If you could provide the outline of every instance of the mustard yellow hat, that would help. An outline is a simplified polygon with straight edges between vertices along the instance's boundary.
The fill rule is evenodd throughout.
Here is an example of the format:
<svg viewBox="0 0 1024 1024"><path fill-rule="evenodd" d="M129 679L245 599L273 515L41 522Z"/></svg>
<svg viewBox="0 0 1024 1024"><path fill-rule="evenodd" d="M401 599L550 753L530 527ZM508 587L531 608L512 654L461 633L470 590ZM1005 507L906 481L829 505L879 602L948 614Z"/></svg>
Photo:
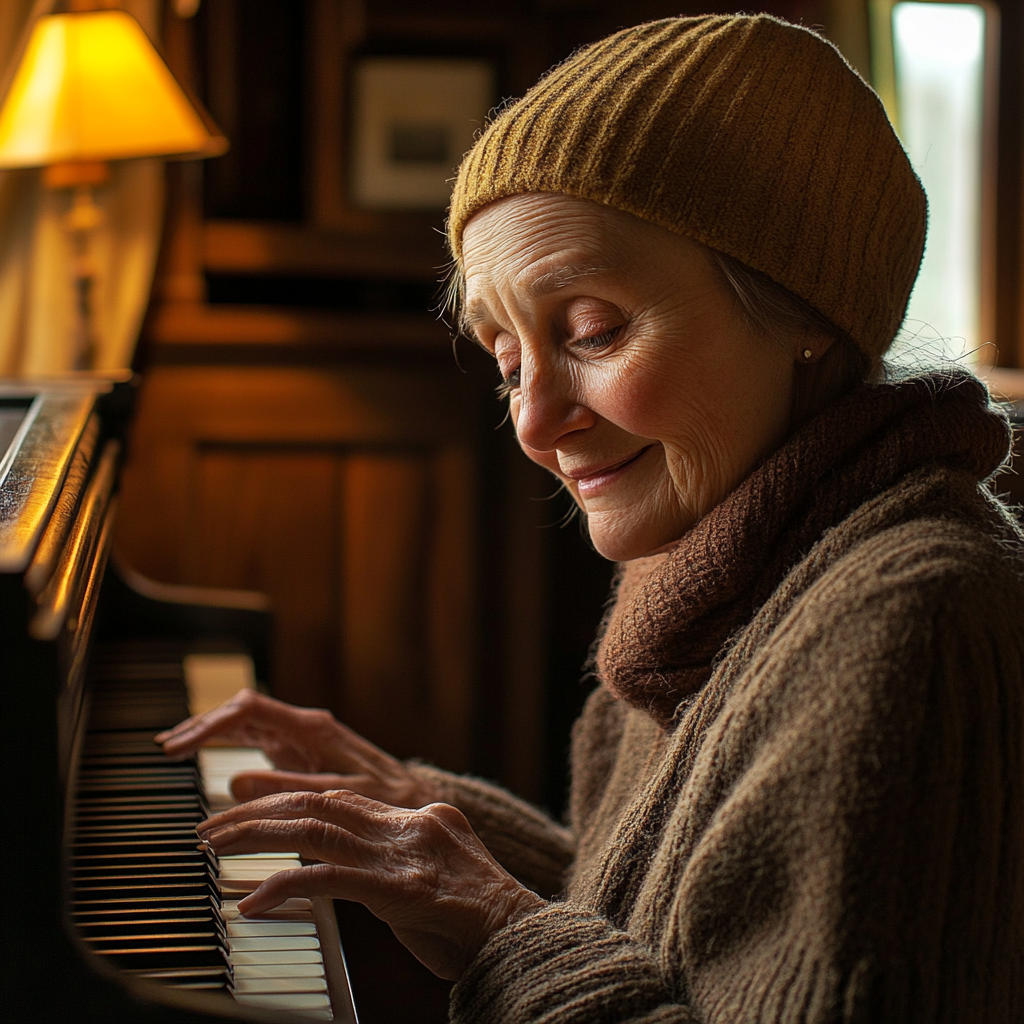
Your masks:
<svg viewBox="0 0 1024 1024"><path fill-rule="evenodd" d="M580 51L554 69L489 125L459 167L447 224L452 252L460 260L462 232L473 214L496 199L528 192L556 192L609 205L725 252L797 294L849 335L874 365L888 347L902 322L923 251L927 218L925 194L876 96L831 44L810 31L767 15L672 18L628 28Z"/></svg>

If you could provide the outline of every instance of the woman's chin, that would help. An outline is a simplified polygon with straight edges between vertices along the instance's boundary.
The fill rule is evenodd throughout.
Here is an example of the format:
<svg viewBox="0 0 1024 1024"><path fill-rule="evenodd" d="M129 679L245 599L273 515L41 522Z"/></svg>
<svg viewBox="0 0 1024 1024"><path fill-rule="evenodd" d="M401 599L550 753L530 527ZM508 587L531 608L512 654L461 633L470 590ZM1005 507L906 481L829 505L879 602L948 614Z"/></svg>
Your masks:
<svg viewBox="0 0 1024 1024"><path fill-rule="evenodd" d="M601 522L600 516L590 516L587 521L591 543L597 552L609 561L624 562L669 551L679 542L677 537L666 538L663 534L654 531L616 528Z"/></svg>

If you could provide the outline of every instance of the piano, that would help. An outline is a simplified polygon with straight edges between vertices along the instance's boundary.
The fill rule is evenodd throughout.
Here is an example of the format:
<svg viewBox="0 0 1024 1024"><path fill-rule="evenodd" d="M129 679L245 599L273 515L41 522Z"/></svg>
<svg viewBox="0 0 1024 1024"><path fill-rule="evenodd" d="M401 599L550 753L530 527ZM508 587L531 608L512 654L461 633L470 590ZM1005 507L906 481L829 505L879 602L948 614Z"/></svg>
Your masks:
<svg viewBox="0 0 1024 1024"><path fill-rule="evenodd" d="M199 845L193 827L209 810L207 787L223 801L231 766L259 754L224 751L173 763L152 743L152 735L190 713L185 661L199 650L250 658L256 678L267 680L270 615L262 595L162 586L113 564L110 556L119 469L134 390L130 377L81 376L38 384L0 383L0 745L3 759L3 1005L7 1021L153 1022L333 1020L353 1024L357 1020L330 900L293 900L258 921L239 917L236 902L269 873L298 864L297 855L275 853L220 860Z"/></svg>

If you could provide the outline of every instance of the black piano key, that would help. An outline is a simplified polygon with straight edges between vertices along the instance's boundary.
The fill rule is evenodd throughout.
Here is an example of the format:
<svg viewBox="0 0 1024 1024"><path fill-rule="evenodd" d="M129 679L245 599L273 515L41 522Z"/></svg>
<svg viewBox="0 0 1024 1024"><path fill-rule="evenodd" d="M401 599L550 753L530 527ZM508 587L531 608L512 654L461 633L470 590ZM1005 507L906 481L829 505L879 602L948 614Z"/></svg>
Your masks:
<svg viewBox="0 0 1024 1024"><path fill-rule="evenodd" d="M184 922L188 921L205 922L220 922L220 918L215 913L211 906L202 907L197 905L190 909L170 907L152 911L132 911L96 914L80 914L75 917L77 926L83 929L95 929L101 931L112 928L142 925L152 922Z"/></svg>
<svg viewBox="0 0 1024 1024"><path fill-rule="evenodd" d="M219 899L212 891L197 898L186 894L172 894L166 893L159 896L144 896L136 895L128 899L114 898L76 898L72 903L72 917L114 912L119 913L130 913L134 911L151 912L158 912L166 908L177 908L201 906L219 907Z"/></svg>
<svg viewBox="0 0 1024 1024"><path fill-rule="evenodd" d="M142 884L130 884L129 880L113 881L108 884L85 884L75 887L75 895L93 900L108 899L131 900L144 897L147 893L170 896L174 895L193 898L200 898L210 894L213 884L209 879L192 882L161 882L152 885Z"/></svg>
<svg viewBox="0 0 1024 1024"><path fill-rule="evenodd" d="M148 946L143 943L126 943L109 947L93 946L95 952L106 957L123 969L138 969L149 970L174 967L226 967L226 951L217 944L201 943L184 943L174 946Z"/></svg>
<svg viewBox="0 0 1024 1024"><path fill-rule="evenodd" d="M229 972L225 967L149 969L134 969L129 972L141 977L159 981L172 987L188 989L223 989L227 987L229 979Z"/></svg>
<svg viewBox="0 0 1024 1024"><path fill-rule="evenodd" d="M68 850L72 898L71 915L85 943L117 968L179 988L230 990L231 977L225 924L221 916L216 857L200 844L194 827L209 815L196 758L169 760L153 742L154 734L188 716L180 651L172 646L164 660L138 663L136 650L102 651L90 670L92 689L90 721L77 771Z"/></svg>
<svg viewBox="0 0 1024 1024"><path fill-rule="evenodd" d="M83 923L79 924L83 935L90 941L102 939L107 940L142 935L152 937L162 936L171 931L208 934L223 938L224 930L218 926L213 914L208 914L205 918L197 916L163 916L148 918Z"/></svg>

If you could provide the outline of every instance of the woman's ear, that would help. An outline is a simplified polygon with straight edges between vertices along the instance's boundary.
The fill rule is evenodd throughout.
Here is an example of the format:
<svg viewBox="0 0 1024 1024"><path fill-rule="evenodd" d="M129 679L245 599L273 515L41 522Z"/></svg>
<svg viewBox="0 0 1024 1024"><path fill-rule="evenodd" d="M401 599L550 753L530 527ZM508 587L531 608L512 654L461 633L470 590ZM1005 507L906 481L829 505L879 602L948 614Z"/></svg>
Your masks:
<svg viewBox="0 0 1024 1024"><path fill-rule="evenodd" d="M799 340L797 348L796 362L804 365L816 363L827 353L832 346L834 339L830 337L821 335L807 335Z"/></svg>

